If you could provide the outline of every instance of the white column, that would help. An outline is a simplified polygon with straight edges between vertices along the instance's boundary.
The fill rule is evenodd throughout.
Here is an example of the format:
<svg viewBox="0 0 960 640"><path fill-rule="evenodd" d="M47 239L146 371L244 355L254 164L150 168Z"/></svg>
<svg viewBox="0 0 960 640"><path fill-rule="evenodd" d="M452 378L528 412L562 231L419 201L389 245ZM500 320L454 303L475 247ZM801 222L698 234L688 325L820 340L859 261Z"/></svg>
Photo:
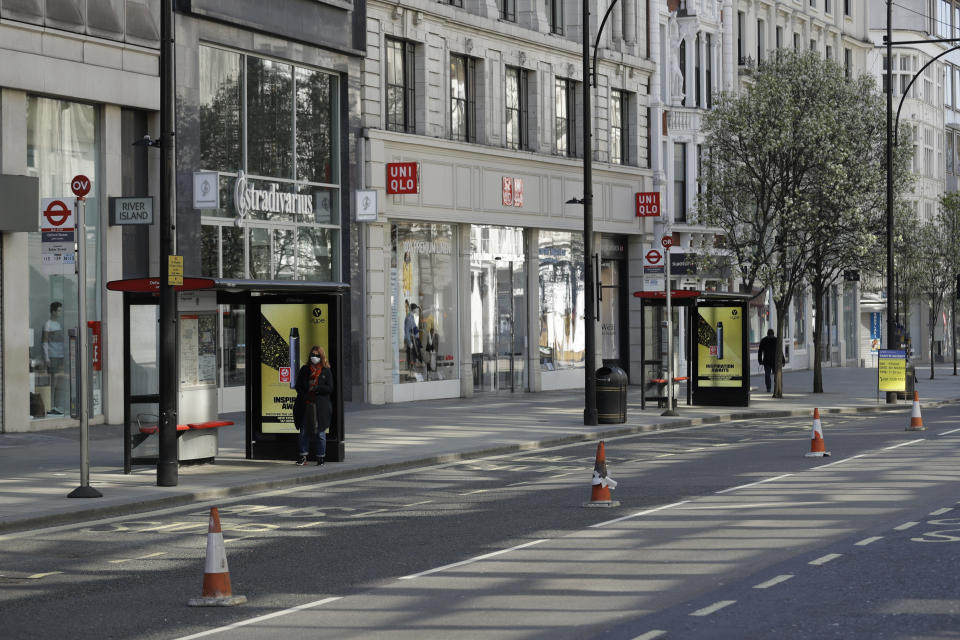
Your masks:
<svg viewBox="0 0 960 640"><path fill-rule="evenodd" d="M540 298L539 285L539 229L526 229L525 233L528 250L526 257L526 284L527 346L527 367L530 392L542 392L542 380L541 376L539 342L541 328L539 302Z"/></svg>
<svg viewBox="0 0 960 640"><path fill-rule="evenodd" d="M461 397L472 397L474 383L472 373L472 354L470 328L471 316L470 283L470 234L471 224L461 224L456 227L458 234L459 260L457 265L459 288L459 309L458 313L460 341L460 377Z"/></svg>
<svg viewBox="0 0 960 640"><path fill-rule="evenodd" d="M734 29L735 31L735 13L733 9L732 0L726 0L722 10L723 31L722 52L722 58L723 62L721 67L723 80L722 91L730 91L734 90L737 71L737 62L735 58L736 53L734 49L736 43Z"/></svg>
<svg viewBox="0 0 960 640"><path fill-rule="evenodd" d="M623 39L629 44L634 45L637 41L637 13L636 0L622 0L623 4Z"/></svg>
<svg viewBox="0 0 960 640"><path fill-rule="evenodd" d="M363 256L365 296L365 305L366 375L366 401L372 404L385 404L388 395L387 390L391 383L393 362L392 309L390 302L389 282L390 244L390 223L364 223L359 230L365 236L365 251Z"/></svg>
<svg viewBox="0 0 960 640"><path fill-rule="evenodd" d="M23 312L28 306L29 293L28 234L24 232L2 232L2 239L2 316L2 403L3 421L2 428L4 432L25 431L29 429L30 416L29 357L29 314ZM27 102L26 92L0 88L0 173L12 175L26 175L27 142L26 138ZM36 327L33 343L38 344L40 327ZM24 213L39 216L39 211Z"/></svg>
<svg viewBox="0 0 960 640"><path fill-rule="evenodd" d="M103 167L101 174L101 212L87 210L88 223L94 215L100 215L101 247L100 256L103 283L123 278L122 226L109 227L109 196L131 196L144 194L123 194L122 189L122 174L121 161L123 146L121 131L121 108L116 106L104 106L102 113L101 129L102 133ZM122 380L124 363L123 342L123 294L107 292L102 299L101 317L102 409L105 421L111 424L121 424L124 418L123 385L112 381Z"/></svg>

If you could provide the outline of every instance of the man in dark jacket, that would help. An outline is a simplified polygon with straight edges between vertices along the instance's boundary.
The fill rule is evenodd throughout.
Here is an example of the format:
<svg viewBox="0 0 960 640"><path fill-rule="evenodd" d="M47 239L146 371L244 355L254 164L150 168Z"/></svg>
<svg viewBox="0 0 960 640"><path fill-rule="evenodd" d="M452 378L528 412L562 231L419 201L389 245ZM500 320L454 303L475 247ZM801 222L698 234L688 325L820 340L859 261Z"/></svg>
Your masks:
<svg viewBox="0 0 960 640"><path fill-rule="evenodd" d="M772 380L771 375L776 365L777 345L777 341L773 329L768 329L767 336L760 340L758 351L758 361L764 368L766 392L771 392Z"/></svg>

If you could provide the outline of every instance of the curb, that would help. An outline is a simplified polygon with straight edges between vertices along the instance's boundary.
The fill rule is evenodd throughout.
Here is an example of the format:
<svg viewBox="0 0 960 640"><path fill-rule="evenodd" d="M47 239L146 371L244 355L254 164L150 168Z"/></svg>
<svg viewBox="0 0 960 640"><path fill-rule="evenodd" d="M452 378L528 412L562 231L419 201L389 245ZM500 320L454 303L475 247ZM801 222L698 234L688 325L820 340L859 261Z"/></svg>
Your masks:
<svg viewBox="0 0 960 640"><path fill-rule="evenodd" d="M366 475L399 471L493 456L502 455L606 438L654 433L692 426L711 425L751 419L766 419L807 416L812 412L808 409L744 411L721 415L674 419L646 425L624 426L569 435L563 437L524 442L457 453L449 453L389 463L375 464L342 471L326 470L279 479L255 481L212 489L187 492L177 495L143 499L136 501L63 513L45 514L0 522L0 534L81 523L93 520L127 515L260 492L352 478ZM820 408L821 414L858 414L911 409L911 404L884 405L870 406ZM926 403L926 408L936 408L960 402L959 398Z"/></svg>

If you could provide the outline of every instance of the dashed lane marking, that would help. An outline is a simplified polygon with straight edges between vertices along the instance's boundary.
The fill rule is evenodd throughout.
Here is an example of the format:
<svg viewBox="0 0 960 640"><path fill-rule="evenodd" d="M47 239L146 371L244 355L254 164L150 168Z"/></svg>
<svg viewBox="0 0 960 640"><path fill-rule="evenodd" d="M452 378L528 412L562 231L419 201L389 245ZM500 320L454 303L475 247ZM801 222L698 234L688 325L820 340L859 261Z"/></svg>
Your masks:
<svg viewBox="0 0 960 640"><path fill-rule="evenodd" d="M844 463L854 459L864 457L868 454L859 454L840 460L839 460L812 468L813 470L820 469Z"/></svg>
<svg viewBox="0 0 960 640"><path fill-rule="evenodd" d="M18 579L37 580L49 576L63 574L63 571L57 571L37 573L31 574L23 572L11 571L6 571L0 570L0 578L11 579Z"/></svg>
<svg viewBox="0 0 960 640"><path fill-rule="evenodd" d="M489 489L479 489L477 490L470 491L468 492L460 493L457 495L464 496L472 495L489 492L491 490Z"/></svg>
<svg viewBox="0 0 960 640"><path fill-rule="evenodd" d="M311 602L300 605L287 609L245 620L221 627L182 637L176 640L192 640L235 629L300 611L324 605L342 599L342 597L331 597Z"/></svg>
<svg viewBox="0 0 960 640"><path fill-rule="evenodd" d="M926 441L923 438L901 443L893 446L885 447L884 450L888 450L895 449L901 447L910 445Z"/></svg>
<svg viewBox="0 0 960 640"><path fill-rule="evenodd" d="M761 484L771 482L794 475L790 473L786 473L778 476L747 484L737 486L722 490L716 491L715 494L723 494L741 489L755 486Z"/></svg>
<svg viewBox="0 0 960 640"><path fill-rule="evenodd" d="M952 510L952 508L941 508L930 513L927 515L933 516L937 516L942 515Z"/></svg>
<svg viewBox="0 0 960 640"><path fill-rule="evenodd" d="M795 576L792 574L783 574L761 583L754 586L753 589L766 589L775 586L784 582L790 579Z"/></svg>
<svg viewBox="0 0 960 640"><path fill-rule="evenodd" d="M110 560L107 562L114 564L119 564L135 560L142 560L161 556L166 555L166 552L156 552L133 558L124 558L120 559Z"/></svg>
<svg viewBox="0 0 960 640"><path fill-rule="evenodd" d="M664 630L652 630L634 638L633 640L653 640L657 638L661 637L668 632Z"/></svg>
<svg viewBox="0 0 960 640"><path fill-rule="evenodd" d="M428 504L434 502L434 500L423 500L425 501L421 501L404 505L402 505L403 508L418 506L425 504Z"/></svg>
<svg viewBox="0 0 960 640"><path fill-rule="evenodd" d="M868 537L855 543L855 546L865 546L882 539L882 536L876 536L872 537Z"/></svg>
<svg viewBox="0 0 960 640"><path fill-rule="evenodd" d="M899 531L906 530L920 523L912 521L911 522L907 522L897 526L892 529Z"/></svg>
<svg viewBox="0 0 960 640"><path fill-rule="evenodd" d="M508 548L474 557L469 559L428 570L419 573L401 577L400 580L410 580L436 573L449 569L463 566L518 550L536 545L547 541L547 539L540 539Z"/></svg>
<svg viewBox="0 0 960 640"><path fill-rule="evenodd" d="M703 608L691 613L690 615L701 617L710 615L718 611L735 603L735 600L721 600L707 607Z"/></svg>
<svg viewBox="0 0 960 640"><path fill-rule="evenodd" d="M960 432L960 428L956 429L955 429L944 432L938 434L938 436L943 436L951 434L958 432Z"/></svg>
<svg viewBox="0 0 960 640"><path fill-rule="evenodd" d="M691 500L685 500L679 502L665 505L614 519L607 521L591 525L587 528L599 528L611 524L646 515L681 505L689 503Z"/></svg>
<svg viewBox="0 0 960 640"><path fill-rule="evenodd" d="M808 564L816 566L821 566L833 560L842 556L842 554L832 553L833 554L828 554L809 562Z"/></svg>

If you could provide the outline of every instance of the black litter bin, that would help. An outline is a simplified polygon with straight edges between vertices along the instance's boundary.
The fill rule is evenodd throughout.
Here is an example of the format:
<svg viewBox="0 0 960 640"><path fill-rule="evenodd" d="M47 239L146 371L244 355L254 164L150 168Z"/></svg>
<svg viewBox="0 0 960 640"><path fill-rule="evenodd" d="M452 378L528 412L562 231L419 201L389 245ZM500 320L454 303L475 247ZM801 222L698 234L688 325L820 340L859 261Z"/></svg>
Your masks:
<svg viewBox="0 0 960 640"><path fill-rule="evenodd" d="M598 414L598 422L604 424L626 423L626 402L628 378L624 370L615 366L603 366L596 371L596 402Z"/></svg>
<svg viewBox="0 0 960 640"><path fill-rule="evenodd" d="M897 392L898 399L905 399L912 400L915 389L916 376L916 372L914 364L908 361L905 366L905 392Z"/></svg>

